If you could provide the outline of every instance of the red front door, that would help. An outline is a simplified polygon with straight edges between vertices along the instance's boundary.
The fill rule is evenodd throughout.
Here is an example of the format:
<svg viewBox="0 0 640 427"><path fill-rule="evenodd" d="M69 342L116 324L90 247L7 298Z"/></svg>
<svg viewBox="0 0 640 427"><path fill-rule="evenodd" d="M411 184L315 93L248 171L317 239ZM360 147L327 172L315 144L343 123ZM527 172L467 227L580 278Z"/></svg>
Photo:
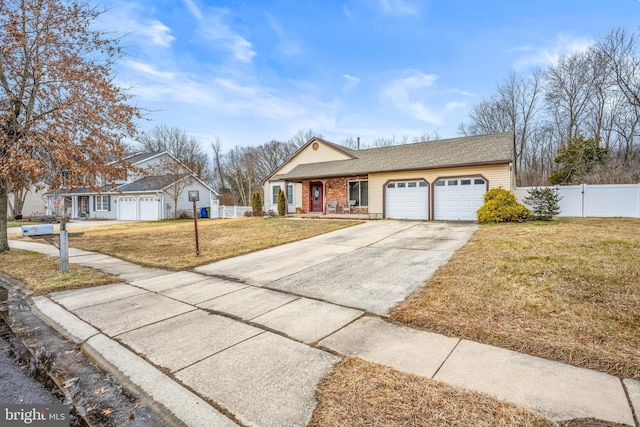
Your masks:
<svg viewBox="0 0 640 427"><path fill-rule="evenodd" d="M322 183L312 183L310 186L310 212L323 212L323 187Z"/></svg>

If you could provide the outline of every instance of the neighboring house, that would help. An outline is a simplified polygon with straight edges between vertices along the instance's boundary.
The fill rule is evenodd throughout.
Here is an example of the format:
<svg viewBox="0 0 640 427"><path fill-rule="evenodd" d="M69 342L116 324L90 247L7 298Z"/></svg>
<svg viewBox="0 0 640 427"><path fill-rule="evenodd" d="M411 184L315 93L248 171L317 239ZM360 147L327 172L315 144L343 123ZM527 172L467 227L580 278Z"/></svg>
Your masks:
<svg viewBox="0 0 640 427"><path fill-rule="evenodd" d="M173 218L175 210L192 213L193 203L188 200L188 190L199 190L198 213L200 208L217 205L218 194L192 173L167 151L159 153L142 153L129 156L124 159L136 167L149 172L145 174L130 174L112 184L105 185L98 192L87 188L80 188L70 191L48 192L48 214L56 213L55 200L65 199L65 210L70 218L89 218L131 220L156 220ZM177 207L173 196L177 196Z"/></svg>
<svg viewBox="0 0 640 427"><path fill-rule="evenodd" d="M262 182L265 196L264 210L277 210L277 194L280 187L287 196L289 213L327 213L328 203L337 201L336 213L347 212L367 215L372 218L384 218L434 220L477 220L476 212L483 203L484 193L490 188L501 187L510 190L515 188L513 133L501 133L359 150L354 150L317 138L312 138ZM349 211L347 205L350 199L354 205Z"/></svg>
<svg viewBox="0 0 640 427"><path fill-rule="evenodd" d="M44 215L47 203L46 190L48 186L42 182L36 185L31 185L25 196L25 198L22 210L22 215L26 218L32 216ZM12 219L15 215L14 206L14 193L8 193L8 217Z"/></svg>

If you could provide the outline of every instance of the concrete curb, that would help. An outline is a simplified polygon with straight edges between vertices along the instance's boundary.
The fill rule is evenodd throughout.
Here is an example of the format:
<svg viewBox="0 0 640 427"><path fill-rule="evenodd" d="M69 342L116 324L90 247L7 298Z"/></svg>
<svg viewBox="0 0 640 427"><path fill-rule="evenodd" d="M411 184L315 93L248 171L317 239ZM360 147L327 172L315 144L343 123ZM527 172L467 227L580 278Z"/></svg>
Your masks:
<svg viewBox="0 0 640 427"><path fill-rule="evenodd" d="M80 319L46 297L39 296L32 298L32 310L43 319L46 319L49 324L62 335L70 339L80 345L91 337L100 333L98 330Z"/></svg>
<svg viewBox="0 0 640 427"><path fill-rule="evenodd" d="M183 387L146 361L86 323L45 297L36 297L31 300L33 308L41 318L63 335L80 344L81 349L102 369L114 375L120 383L144 396L149 404L177 424L196 427L228 427L238 425L194 393Z"/></svg>
<svg viewBox="0 0 640 427"><path fill-rule="evenodd" d="M147 362L108 337L101 334L91 338L81 346L84 351L97 362L101 368L109 371L122 383L146 395L151 401L156 403L171 417L190 427L228 427L237 426L237 424L218 411L198 396L177 383Z"/></svg>

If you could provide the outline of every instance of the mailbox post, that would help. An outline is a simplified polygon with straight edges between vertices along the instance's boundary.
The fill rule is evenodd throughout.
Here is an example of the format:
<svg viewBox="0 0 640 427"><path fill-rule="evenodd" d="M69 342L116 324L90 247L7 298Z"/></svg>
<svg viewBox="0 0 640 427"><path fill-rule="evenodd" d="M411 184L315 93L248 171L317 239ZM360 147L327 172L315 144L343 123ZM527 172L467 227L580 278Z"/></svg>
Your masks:
<svg viewBox="0 0 640 427"><path fill-rule="evenodd" d="M189 190L188 195L189 201L193 201L193 208L194 226L195 234L196 252L196 256L200 255L199 245L198 232L197 221L196 202L199 201L199 190Z"/></svg>

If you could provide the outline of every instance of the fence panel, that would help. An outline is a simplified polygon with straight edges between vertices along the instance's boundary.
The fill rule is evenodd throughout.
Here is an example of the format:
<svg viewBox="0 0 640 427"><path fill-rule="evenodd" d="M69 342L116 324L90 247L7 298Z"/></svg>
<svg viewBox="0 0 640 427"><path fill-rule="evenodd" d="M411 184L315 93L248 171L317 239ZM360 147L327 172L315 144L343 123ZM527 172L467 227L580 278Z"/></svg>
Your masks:
<svg viewBox="0 0 640 427"><path fill-rule="evenodd" d="M252 207L248 206L218 206L218 218L235 218L244 216L246 212L252 212Z"/></svg>
<svg viewBox="0 0 640 427"><path fill-rule="evenodd" d="M548 187L556 190L561 197L559 204L561 211L559 216L582 217L631 217L640 218L640 184L600 185L594 185L580 184L582 185ZM516 196L521 203L528 194L528 190L536 187L520 187L515 190Z"/></svg>
<svg viewBox="0 0 640 427"><path fill-rule="evenodd" d="M586 186L584 205L585 217L639 217L638 206L638 199L639 185L590 185Z"/></svg>

